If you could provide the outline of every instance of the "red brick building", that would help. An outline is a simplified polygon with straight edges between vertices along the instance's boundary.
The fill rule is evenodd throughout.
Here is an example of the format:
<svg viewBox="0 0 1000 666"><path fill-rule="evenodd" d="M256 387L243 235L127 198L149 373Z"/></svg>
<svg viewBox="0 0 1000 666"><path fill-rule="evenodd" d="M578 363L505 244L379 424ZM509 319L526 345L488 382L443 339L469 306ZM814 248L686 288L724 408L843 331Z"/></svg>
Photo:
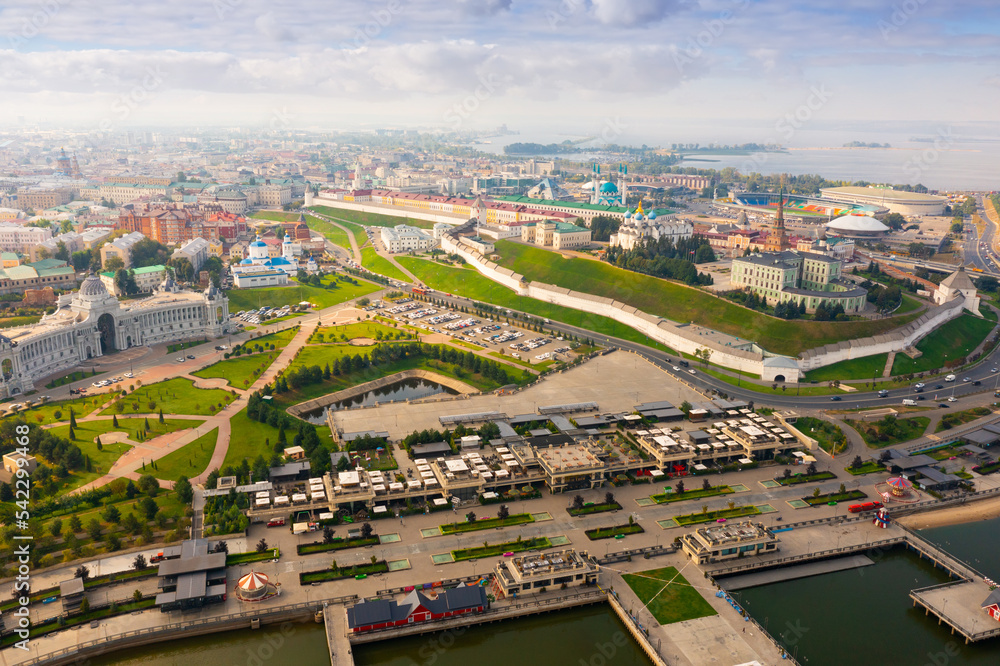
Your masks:
<svg viewBox="0 0 1000 666"><path fill-rule="evenodd" d="M246 235L247 225L244 217L223 211L204 211L181 208L159 208L147 210L124 209L119 217L118 228L124 229L130 232L137 231L162 244L182 244L195 238L202 238L206 240L222 240L226 242L234 242L240 237Z"/></svg>

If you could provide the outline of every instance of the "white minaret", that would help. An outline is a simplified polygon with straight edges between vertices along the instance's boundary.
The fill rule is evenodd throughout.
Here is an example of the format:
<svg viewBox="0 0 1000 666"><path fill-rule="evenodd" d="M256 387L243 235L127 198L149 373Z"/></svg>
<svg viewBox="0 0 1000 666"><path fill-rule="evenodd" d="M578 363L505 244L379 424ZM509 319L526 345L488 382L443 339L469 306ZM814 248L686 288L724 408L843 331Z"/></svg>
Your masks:
<svg viewBox="0 0 1000 666"><path fill-rule="evenodd" d="M360 163L356 162L354 166L354 178L352 182L352 189L357 190L362 189L362 181L360 171Z"/></svg>
<svg viewBox="0 0 1000 666"><path fill-rule="evenodd" d="M627 206L627 185L626 181L627 173L627 165L623 164L620 164L619 169L619 178L618 187L620 195L621 205L623 206Z"/></svg>
<svg viewBox="0 0 1000 666"><path fill-rule="evenodd" d="M599 201L599 182L600 168L598 164L594 162L592 169L592 191L591 204L597 205Z"/></svg>
<svg viewBox="0 0 1000 666"><path fill-rule="evenodd" d="M290 235L286 232L283 240L282 249L282 257L290 262L294 262L294 254L292 248L292 241Z"/></svg>

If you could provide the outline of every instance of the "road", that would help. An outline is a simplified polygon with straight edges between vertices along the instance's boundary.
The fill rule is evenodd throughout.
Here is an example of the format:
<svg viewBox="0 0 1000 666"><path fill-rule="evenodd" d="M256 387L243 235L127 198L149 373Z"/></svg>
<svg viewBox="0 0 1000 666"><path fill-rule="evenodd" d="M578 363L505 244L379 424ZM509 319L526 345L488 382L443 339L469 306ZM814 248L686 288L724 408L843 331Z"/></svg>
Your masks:
<svg viewBox="0 0 1000 666"><path fill-rule="evenodd" d="M549 329L562 333L591 338L598 342L638 353L667 372L704 391L716 391L727 394L731 397L778 407L806 409L827 409L831 407L831 396L794 396L794 387L790 387L787 395L762 394L746 387L738 387L704 373L693 364L694 375L686 368L675 371L676 358L666 353L638 343L613 337L597 335L592 331L558 322L552 322L544 325ZM939 382L935 382L921 392L916 394L914 386L889 390L887 397L881 398L877 392L844 393L839 406L845 409L857 407L874 407L899 405L904 398L921 399L931 402L936 393L941 401L953 395L956 399L980 393L991 392L1000 389L1000 372L992 372L993 367L1000 369L1000 347L976 366L960 374L956 382L948 383L940 382L942 389L933 389ZM431 296L455 306L469 306L474 300L435 292ZM974 386L973 381L980 381L982 385ZM968 376L969 382L961 381Z"/></svg>

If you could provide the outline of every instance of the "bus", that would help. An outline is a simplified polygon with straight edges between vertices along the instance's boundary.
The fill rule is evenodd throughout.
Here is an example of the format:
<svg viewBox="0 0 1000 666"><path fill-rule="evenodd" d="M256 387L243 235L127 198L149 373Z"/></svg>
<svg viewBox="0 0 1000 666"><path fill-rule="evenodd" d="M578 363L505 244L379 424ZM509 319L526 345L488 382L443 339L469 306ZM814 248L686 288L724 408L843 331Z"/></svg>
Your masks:
<svg viewBox="0 0 1000 666"><path fill-rule="evenodd" d="M413 294L419 294L423 295L427 293L427 290L423 288L414 286L411 290Z"/></svg>

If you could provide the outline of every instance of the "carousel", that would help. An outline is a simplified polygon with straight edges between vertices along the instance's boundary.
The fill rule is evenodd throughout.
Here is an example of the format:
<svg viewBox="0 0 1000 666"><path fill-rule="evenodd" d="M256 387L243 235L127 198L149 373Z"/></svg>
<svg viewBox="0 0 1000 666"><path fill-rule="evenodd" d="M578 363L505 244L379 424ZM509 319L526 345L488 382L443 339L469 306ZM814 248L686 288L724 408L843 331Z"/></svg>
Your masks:
<svg viewBox="0 0 1000 666"><path fill-rule="evenodd" d="M919 497L914 491L913 482L901 476L888 478L885 482L877 484L875 488L881 497L883 502L894 502L909 503L919 501Z"/></svg>
<svg viewBox="0 0 1000 666"><path fill-rule="evenodd" d="M254 602L258 602L279 595L278 585L270 583L267 575L252 570L240 578L237 583L235 589L235 594L241 601Z"/></svg>

